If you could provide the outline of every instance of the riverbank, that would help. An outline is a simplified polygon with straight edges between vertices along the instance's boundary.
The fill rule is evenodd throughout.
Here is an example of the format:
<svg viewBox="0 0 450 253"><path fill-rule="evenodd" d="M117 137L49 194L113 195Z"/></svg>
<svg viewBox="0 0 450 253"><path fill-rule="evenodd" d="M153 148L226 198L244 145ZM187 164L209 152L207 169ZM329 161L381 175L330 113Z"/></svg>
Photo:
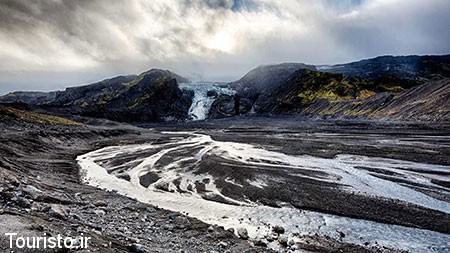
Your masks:
<svg viewBox="0 0 450 253"><path fill-rule="evenodd" d="M154 142L164 140L165 135L156 130L143 129L101 120L86 120L82 126L46 125L12 122L1 122L0 149L0 194L0 218L2 222L1 233L16 232L22 236L40 236L44 233L54 235L59 234L76 236L81 234L92 237L88 252L162 252L270 252L271 250L261 246L255 246L254 242L241 239L232 233L219 226L212 226L183 214L161 209L112 192L107 192L81 183L76 157L87 152L107 146ZM376 252L381 250L374 245L363 247L341 242L331 238L313 235L304 236L303 248L318 252L333 252L341 250L348 252ZM0 238L0 249L7 250L9 246L6 236Z"/></svg>

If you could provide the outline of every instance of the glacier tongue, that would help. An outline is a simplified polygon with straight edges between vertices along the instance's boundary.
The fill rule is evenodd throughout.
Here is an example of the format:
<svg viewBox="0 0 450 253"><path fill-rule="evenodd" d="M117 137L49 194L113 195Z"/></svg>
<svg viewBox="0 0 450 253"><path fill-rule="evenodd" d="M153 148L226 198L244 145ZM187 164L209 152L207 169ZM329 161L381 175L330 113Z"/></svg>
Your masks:
<svg viewBox="0 0 450 253"><path fill-rule="evenodd" d="M209 110L211 106L215 99L215 96L208 96L207 93L212 90L218 93L218 95L223 94L232 95L236 92L232 88L225 86L220 86L215 83L207 82L195 82L193 83L180 83L179 85L181 89L194 91L194 97L191 106L189 110L189 115L192 120L203 120L207 118Z"/></svg>

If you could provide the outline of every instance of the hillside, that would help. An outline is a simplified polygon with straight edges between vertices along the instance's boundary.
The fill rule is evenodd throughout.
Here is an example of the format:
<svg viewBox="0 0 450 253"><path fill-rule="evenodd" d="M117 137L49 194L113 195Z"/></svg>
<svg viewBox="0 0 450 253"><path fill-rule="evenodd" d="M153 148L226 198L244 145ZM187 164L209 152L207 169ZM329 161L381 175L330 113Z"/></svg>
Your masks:
<svg viewBox="0 0 450 253"><path fill-rule="evenodd" d="M17 92L12 92L0 97L0 101L3 103L17 103L36 104L43 103L51 101L55 98L56 92L42 92L20 91L15 91Z"/></svg>
<svg viewBox="0 0 450 253"><path fill-rule="evenodd" d="M124 122L150 122L170 120L185 120L191 103L192 94L179 89L177 80L180 82L189 82L189 80L167 70L153 69L137 75L120 76L104 80L96 83L80 86L70 87L63 91L59 91L50 93L15 93L9 94L0 98L0 102L15 103L22 102L31 105L35 108L60 115L64 115L69 114L105 118L112 120ZM38 99L34 97L45 98L49 99Z"/></svg>
<svg viewBox="0 0 450 253"><path fill-rule="evenodd" d="M236 88L237 93L235 97L224 95L219 97L214 103L210 111L210 118L233 116L237 113L245 115L259 115L298 114L322 117L343 117L347 118L364 117L379 117L397 119L444 120L448 118L446 105L449 101L445 94L447 81L436 82L450 77L450 55L442 56L404 56L400 57L386 56L345 64L329 66L314 66L294 63L262 66L252 70L238 81L232 83ZM386 109L386 103L392 100L396 102ZM237 104L240 110L235 110Z"/></svg>
<svg viewBox="0 0 450 253"><path fill-rule="evenodd" d="M316 66L299 63L286 63L260 66L250 71L238 80L227 84L236 94L217 94L209 107L208 118L217 118L241 115L306 115L312 117L354 118L359 117L369 118L429 120L438 121L447 120L447 81L450 76L450 55L441 56L383 56L345 64ZM45 93L39 92L14 92L0 97L0 103L24 103L30 105L39 112L53 113L59 115L69 114L109 119L114 121L131 122L189 121L189 110L193 102L194 93L192 89L180 89L177 83L186 83L190 81L168 70L152 69L138 75L120 76L81 86L70 87L62 91ZM207 97L197 97L197 99L211 99Z"/></svg>
<svg viewBox="0 0 450 253"><path fill-rule="evenodd" d="M406 120L439 121L450 121L450 78L429 82L409 89L403 88L400 83L396 86L383 86L384 90L373 82L353 77L347 77L341 74L315 72L307 70L298 70L288 80L272 93L263 94L256 101L253 108L257 114L301 114L311 116L342 118L376 118Z"/></svg>
<svg viewBox="0 0 450 253"><path fill-rule="evenodd" d="M58 125L77 126L81 126L81 124L77 122L60 117L32 112L27 110L23 110L17 109L7 105L0 105L0 122L7 124L28 123L42 125Z"/></svg>
<svg viewBox="0 0 450 253"><path fill-rule="evenodd" d="M375 58L358 61L345 64L340 64L328 66L318 66L318 70L325 72L340 73L344 74L347 76L354 76L370 80L383 79L389 77L395 80L410 80L423 83L423 81L440 79L446 77L450 77L450 55L443 55L441 56L380 56Z"/></svg>

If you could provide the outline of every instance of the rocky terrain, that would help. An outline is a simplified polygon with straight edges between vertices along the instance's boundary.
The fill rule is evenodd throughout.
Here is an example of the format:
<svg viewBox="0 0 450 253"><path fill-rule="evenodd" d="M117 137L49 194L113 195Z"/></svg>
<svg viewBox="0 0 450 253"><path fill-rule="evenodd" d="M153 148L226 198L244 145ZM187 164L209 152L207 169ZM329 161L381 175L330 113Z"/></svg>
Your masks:
<svg viewBox="0 0 450 253"><path fill-rule="evenodd" d="M287 63L260 66L250 71L240 79L224 85L233 89L234 93L215 94L213 103L207 102L210 106L206 118L218 118L239 115L275 115L279 114L304 115L317 118L378 118L399 120L449 121L447 103L440 103L447 99L448 81L450 77L450 55L441 56L384 56L345 64L316 66L299 63ZM185 121L193 118L191 105L199 101L192 89L180 89L179 83L189 83L189 80L167 70L152 69L139 75L119 76L88 85L68 88L64 91L46 93L38 92L14 92L0 97L0 102L15 105L26 104L35 111L61 115L67 114L96 117L125 122L140 122ZM440 106L433 110L434 105Z"/></svg>
<svg viewBox="0 0 450 253"><path fill-rule="evenodd" d="M450 71L450 55L443 55L441 56L382 56L370 59L344 64L340 64L328 66L320 66L316 68L320 71L335 73L341 73L347 76L352 76L370 80L388 81L405 80L417 81L418 83L422 83L427 80L440 79L444 77L449 77Z"/></svg>
<svg viewBox="0 0 450 253"><path fill-rule="evenodd" d="M24 236L56 235L77 236L81 234L92 237L92 241L84 252L271 252L263 242L248 240L244 227L234 232L219 226L209 225L190 217L185 213L172 212L122 196L113 191L105 191L80 183L79 170L75 158L79 155L104 146L154 142L165 139L166 135L154 130L149 130L102 120L82 118L82 122L76 122L57 117L34 113L2 106L0 112L0 125L2 129L0 145L0 219L3 225L0 229L2 234L15 230ZM281 235L279 240L282 247L305 249L311 252L386 252L391 250L373 245L363 247L345 243L330 237L311 234L302 236L302 241L290 246ZM7 251L9 243L3 236L0 240L0 248ZM282 234L282 228L277 228L274 232ZM37 252L24 250L14 252Z"/></svg>
<svg viewBox="0 0 450 253"><path fill-rule="evenodd" d="M44 103L54 100L56 95L56 92L33 92L15 91L17 92L12 92L5 95L1 97L1 102L6 103L15 103L32 104L32 105Z"/></svg>
<svg viewBox="0 0 450 253"><path fill-rule="evenodd" d="M43 93L13 93L3 96L1 101L7 103L23 103L39 112L45 112L60 115L73 115L88 116L102 118L124 122L153 122L171 120L184 120L188 118L188 111L192 101L193 93L188 91L182 91L178 86L178 82L189 82L189 80L169 71L156 69L152 69L139 75L121 76L101 81L97 83L81 86L67 88L65 91L58 91L47 94Z"/></svg>
<svg viewBox="0 0 450 253"><path fill-rule="evenodd" d="M373 118L415 120L449 121L449 109L447 103L442 104L441 101L448 101L448 91L450 72L450 56L418 56L398 57L386 56L352 63L329 66L314 66L298 64L285 64L261 66L251 71L238 81L231 83L236 89L236 96L222 95L215 101L210 111L210 117L214 118L232 116L238 114L261 115L298 114L324 118ZM440 106L434 110L430 110L431 104ZM423 103L424 109L418 109ZM404 104L399 107L400 102ZM234 109L239 106L239 110Z"/></svg>
<svg viewBox="0 0 450 253"><path fill-rule="evenodd" d="M194 83L170 71L153 69L139 75L119 76L92 84L51 92L16 92L0 97L0 206L1 234L15 230L27 235L78 235L82 233L93 238L88 252L363 252L444 252L449 249L449 165L450 77L449 56L419 56L397 57L385 56L353 63L330 66L317 66L295 63L260 66L237 81L225 84L211 83ZM7 251L8 240L1 237L0 248Z"/></svg>

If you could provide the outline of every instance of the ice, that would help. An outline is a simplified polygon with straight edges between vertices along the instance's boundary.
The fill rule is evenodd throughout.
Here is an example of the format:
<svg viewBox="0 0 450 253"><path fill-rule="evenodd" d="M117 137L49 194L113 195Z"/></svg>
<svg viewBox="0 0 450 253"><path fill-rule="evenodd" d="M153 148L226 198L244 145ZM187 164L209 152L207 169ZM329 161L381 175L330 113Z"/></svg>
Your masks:
<svg viewBox="0 0 450 253"><path fill-rule="evenodd" d="M198 82L194 83L180 83L179 85L181 89L194 91L194 97L190 108L188 113L192 120L203 120L207 118L209 110L211 106L215 99L213 96L207 96L207 92L211 90L216 91L218 95L223 94L232 95L236 92L229 87L225 86L220 86L213 83L205 82Z"/></svg>

